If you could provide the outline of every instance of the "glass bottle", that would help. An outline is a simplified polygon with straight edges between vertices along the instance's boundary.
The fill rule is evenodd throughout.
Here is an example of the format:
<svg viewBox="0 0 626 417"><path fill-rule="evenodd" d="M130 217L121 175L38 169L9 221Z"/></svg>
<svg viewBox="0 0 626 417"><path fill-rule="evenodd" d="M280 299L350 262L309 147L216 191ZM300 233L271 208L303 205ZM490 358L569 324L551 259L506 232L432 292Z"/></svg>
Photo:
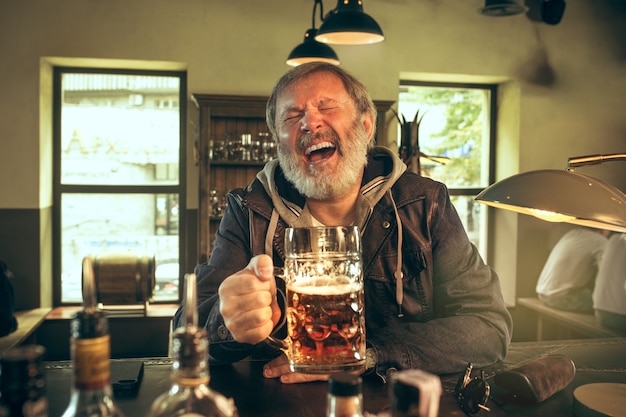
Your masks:
<svg viewBox="0 0 626 417"><path fill-rule="evenodd" d="M234 401L209 388L208 345L207 333L204 329L197 327L196 286L196 278L194 274L186 274L185 279L185 296L184 325L176 330L173 335L172 348L173 363L171 374L172 383L169 390L157 397L147 415L149 417L194 417L198 416L211 417L237 417L238 413Z"/></svg>
<svg viewBox="0 0 626 417"><path fill-rule="evenodd" d="M260 160L266 162L270 160L275 158L274 152L275 148L275 143L270 136L268 132L259 132L257 135L257 140L260 144L261 148L260 154Z"/></svg>
<svg viewBox="0 0 626 417"><path fill-rule="evenodd" d="M330 376L328 383L327 408L326 417L363 417L362 379L357 375L346 373L338 373Z"/></svg>
<svg viewBox="0 0 626 417"><path fill-rule="evenodd" d="M250 150L250 160L253 161L257 162L261 162L263 161L262 150L262 146L260 141L256 140L251 143Z"/></svg>
<svg viewBox="0 0 626 417"><path fill-rule="evenodd" d="M3 353L0 359L0 417L48 417L48 406L45 377L42 363L42 359L46 349L39 345L25 345L8 350Z"/></svg>
<svg viewBox="0 0 626 417"><path fill-rule="evenodd" d="M440 379L437 375L432 374L416 369L399 371L392 376L390 385L391 417L436 417L438 414L440 398L442 390Z"/></svg>
<svg viewBox="0 0 626 417"><path fill-rule="evenodd" d="M220 205L220 198L219 198L217 190L213 189L212 188L209 192L209 197L210 217L219 217L222 215L222 211Z"/></svg>
<svg viewBox="0 0 626 417"><path fill-rule="evenodd" d="M241 160L246 161L250 161L251 159L251 149L252 143L251 138L251 134L242 134L241 137L241 143L242 149L241 154Z"/></svg>
<svg viewBox="0 0 626 417"><path fill-rule="evenodd" d="M124 415L115 404L111 384L110 361L110 340L108 320L104 312L98 309L95 294L95 285L92 262L90 257L85 257L83 261L83 309L76 314L70 324L70 346L73 369L71 393L69 404L62 417L123 417Z"/></svg>
<svg viewBox="0 0 626 417"><path fill-rule="evenodd" d="M227 143L225 137L220 139L214 139L212 146L211 153L211 161L223 161L227 159Z"/></svg>

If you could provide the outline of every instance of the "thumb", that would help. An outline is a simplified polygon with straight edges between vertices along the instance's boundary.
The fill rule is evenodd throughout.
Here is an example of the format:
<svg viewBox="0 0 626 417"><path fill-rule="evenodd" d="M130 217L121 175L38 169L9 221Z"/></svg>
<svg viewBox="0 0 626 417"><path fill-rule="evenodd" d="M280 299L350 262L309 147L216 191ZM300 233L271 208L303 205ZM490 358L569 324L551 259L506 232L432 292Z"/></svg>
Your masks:
<svg viewBox="0 0 626 417"><path fill-rule="evenodd" d="M248 267L261 281L273 281L274 277L274 269L273 262L271 257L265 254L261 254L254 257L250 260Z"/></svg>
<svg viewBox="0 0 626 417"><path fill-rule="evenodd" d="M269 289L272 296L272 301L271 305L272 313L272 320L275 326L279 322L282 315L282 313L276 297L277 295L276 283L274 275L274 265L271 257L265 254L261 254L252 258L248 266L248 267L261 281L268 282L270 286Z"/></svg>

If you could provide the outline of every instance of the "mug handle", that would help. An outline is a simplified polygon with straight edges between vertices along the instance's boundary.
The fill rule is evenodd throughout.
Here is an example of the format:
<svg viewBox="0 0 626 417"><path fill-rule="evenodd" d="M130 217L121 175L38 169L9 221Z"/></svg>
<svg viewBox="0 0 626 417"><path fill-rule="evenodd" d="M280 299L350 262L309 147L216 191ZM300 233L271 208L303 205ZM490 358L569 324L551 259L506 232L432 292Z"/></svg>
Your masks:
<svg viewBox="0 0 626 417"><path fill-rule="evenodd" d="M271 347L279 350L286 351L288 348L286 341L277 338L272 335L269 335L264 342ZM275 277L279 278L285 281L284 273L284 269L279 267L274 267L274 273ZM286 310L287 303L286 296L282 289L277 288L277 296L282 296L283 304ZM285 324L286 320L286 311L281 320L281 322L275 328L280 328Z"/></svg>
<svg viewBox="0 0 626 417"><path fill-rule="evenodd" d="M282 340L270 335L266 338L264 342L271 347L279 350L284 351L288 349L288 347L287 343L283 340Z"/></svg>

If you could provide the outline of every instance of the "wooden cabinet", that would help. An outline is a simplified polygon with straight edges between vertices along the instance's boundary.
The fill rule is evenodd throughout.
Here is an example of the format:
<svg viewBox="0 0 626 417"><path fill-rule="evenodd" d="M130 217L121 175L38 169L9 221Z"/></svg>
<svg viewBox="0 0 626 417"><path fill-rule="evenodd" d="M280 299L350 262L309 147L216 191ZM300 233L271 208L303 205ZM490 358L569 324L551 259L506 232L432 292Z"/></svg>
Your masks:
<svg viewBox="0 0 626 417"><path fill-rule="evenodd" d="M265 120L265 110L268 97L192 94L192 99L199 112L198 137L196 147L196 159L199 166L198 253L198 262L206 262L211 252L215 234L219 225L220 217L211 214L211 194L213 190L220 200L232 189L248 185L262 168L266 161L251 158L244 160L240 158L229 159L220 155L213 156L213 141L223 140L228 137L239 143L243 135L249 135L253 143L268 132ZM375 101L379 114L377 122L377 135L384 135L386 115L394 101Z"/></svg>
<svg viewBox="0 0 626 417"><path fill-rule="evenodd" d="M228 137L240 140L244 134L256 139L259 133L268 133L265 121L265 110L267 97L251 96L238 96L193 94L192 99L198 108L199 116L199 133L196 152L199 166L198 249L198 259L199 263L206 262L210 254L220 218L211 214L211 190L215 191L218 198L223 198L229 190L239 187L244 187L253 180L256 174L262 167L264 162L236 160L230 160L226 157L215 160L212 156L212 145L214 141L224 140Z"/></svg>

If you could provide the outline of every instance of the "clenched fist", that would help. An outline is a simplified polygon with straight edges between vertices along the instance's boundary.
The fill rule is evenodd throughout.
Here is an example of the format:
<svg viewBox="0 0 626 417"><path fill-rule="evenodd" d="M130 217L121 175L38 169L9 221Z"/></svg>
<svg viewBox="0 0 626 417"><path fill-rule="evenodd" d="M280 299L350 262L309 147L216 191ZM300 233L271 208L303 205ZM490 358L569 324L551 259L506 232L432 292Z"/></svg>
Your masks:
<svg viewBox="0 0 626 417"><path fill-rule="evenodd" d="M274 276L274 268L272 260L268 255L259 255L252 258L246 268L230 276L223 281L218 290L220 301L220 312L224 319L224 323L236 341L243 343L256 344L266 339L280 319L281 312L276 299L276 284Z"/></svg>

